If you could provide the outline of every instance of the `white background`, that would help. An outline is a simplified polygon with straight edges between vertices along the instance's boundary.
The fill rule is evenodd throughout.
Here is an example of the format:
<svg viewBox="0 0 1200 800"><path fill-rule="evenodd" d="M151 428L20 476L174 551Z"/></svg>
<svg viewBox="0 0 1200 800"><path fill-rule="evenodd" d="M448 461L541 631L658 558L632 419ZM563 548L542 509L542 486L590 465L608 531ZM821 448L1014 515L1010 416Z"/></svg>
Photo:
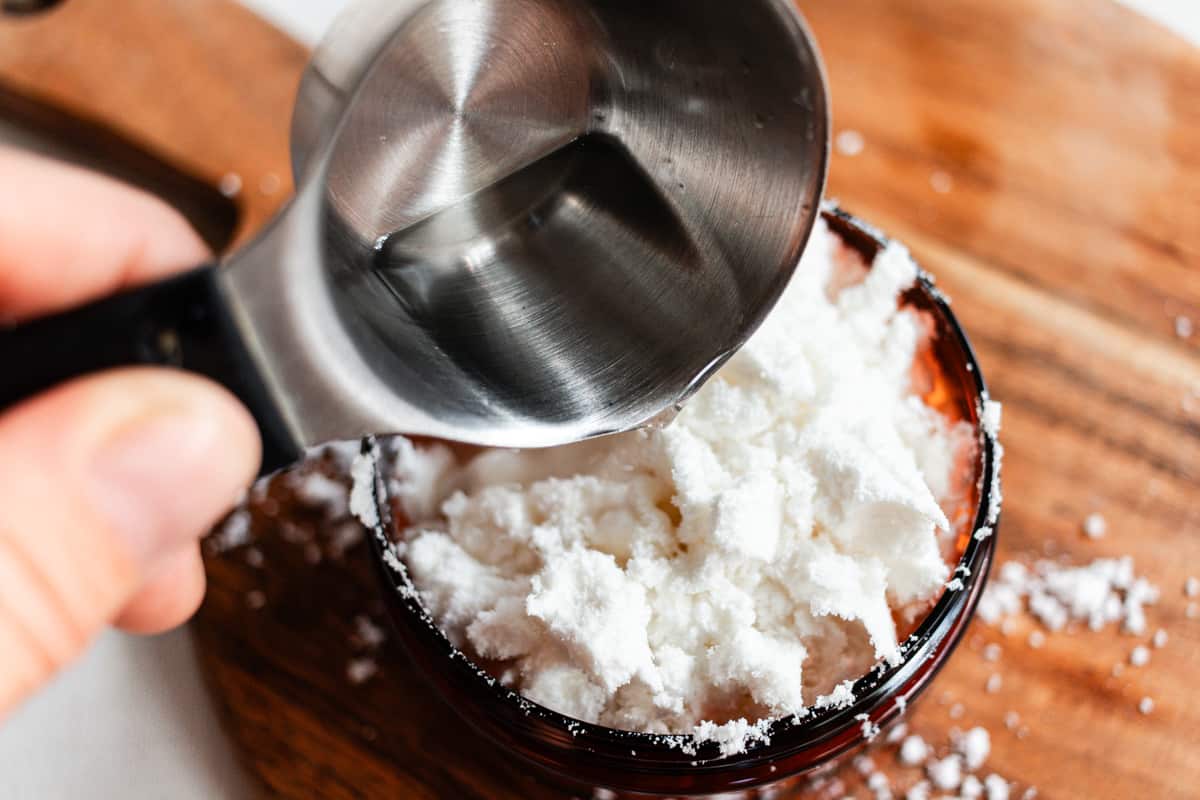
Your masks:
<svg viewBox="0 0 1200 800"><path fill-rule="evenodd" d="M1134 8L1166 25L1198 45L1200 45L1200 2L1196 0L1121 0L1124 4Z"/></svg>
<svg viewBox="0 0 1200 800"><path fill-rule="evenodd" d="M242 0L244 4L258 11L303 41L315 42L338 11L347 4L346 0ZM1133 7L1154 18L1200 45L1200 0L1119 0L1125 4ZM1101 3L1105 0L1077 0L1080 13L1086 13L1089 5Z"/></svg>
<svg viewBox="0 0 1200 800"><path fill-rule="evenodd" d="M94 649L47 690L22 708L0 728L0 798L7 800L60 800L120 798L124 800L212 800L255 796L248 781L239 771L206 698L186 631L150 639L138 639L114 633L105 634ZM315 42L346 0L242 0L303 41ZM1200 0L1122 0L1178 31L1200 45ZM1080 0L1080 13L1086 13L1086 5L1104 0Z"/></svg>

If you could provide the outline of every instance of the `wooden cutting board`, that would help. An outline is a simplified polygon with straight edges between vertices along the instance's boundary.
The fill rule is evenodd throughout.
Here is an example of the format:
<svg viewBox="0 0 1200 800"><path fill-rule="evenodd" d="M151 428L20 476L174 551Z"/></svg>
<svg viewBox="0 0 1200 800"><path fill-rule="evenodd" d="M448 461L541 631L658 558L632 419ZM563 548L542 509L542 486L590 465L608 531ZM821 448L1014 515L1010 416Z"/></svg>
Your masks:
<svg viewBox="0 0 1200 800"><path fill-rule="evenodd" d="M1007 636L978 622L911 722L913 729L943 746L952 727L979 723L993 733L988 768L1047 798L1200 798L1200 703L1192 684L1200 670L1200 619L1187 618L1183 582L1200 568L1200 52L1139 16L1101 0L801 0L825 55L833 90L836 130L862 134L861 154L834 153L829 194L907 242L950 294L1005 412L1005 507L1000 560L1051 554L1078 563L1127 553L1163 593L1148 618L1170 638L1146 667L1112 671L1144 639L1109 631L1050 634L1040 650L1027 645L1027 621ZM253 509L253 544L209 557L210 597L193 626L214 695L248 768L262 779L265 795L285 797L526 798L554 796L521 767L495 754L418 681L390 642L374 647L354 626L358 615L381 617L363 546L344 548L350 531L297 502L293 488L278 482ZM305 56L299 46L224 0L71 0L50 14L0 25L0 112L57 106L138 145L190 177L213 186L229 172L241 176L239 237L260 226L286 192L288 108ZM1110 531L1099 541L1083 537L1080 523L1092 511L1104 515ZM918 778L882 752L875 761L902 788ZM842 785L864 797L860 779L847 769ZM1003 648L996 663L981 655L989 642ZM1004 681L994 695L983 688L997 671ZM1137 712L1142 697L1155 701L1149 716ZM1014 731L1004 725L1010 710L1021 718Z"/></svg>

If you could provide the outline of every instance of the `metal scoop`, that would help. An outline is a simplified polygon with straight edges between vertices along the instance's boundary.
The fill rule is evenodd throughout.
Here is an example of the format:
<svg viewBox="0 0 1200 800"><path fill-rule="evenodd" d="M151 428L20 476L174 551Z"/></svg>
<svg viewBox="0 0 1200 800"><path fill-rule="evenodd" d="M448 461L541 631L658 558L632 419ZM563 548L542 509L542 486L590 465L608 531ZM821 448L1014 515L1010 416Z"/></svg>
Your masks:
<svg viewBox="0 0 1200 800"><path fill-rule="evenodd" d="M383 432L416 434L493 446L546 447L637 427L682 403L754 331L786 285L815 220L826 171L829 131L825 81L814 44L790 0L412 0L360 3L335 26L303 80L294 127L297 196L258 239L220 264L0 333L0 360L8 376L0 404L7 404L81 372L128 363L172 363L210 375L234 389L254 411L265 436L267 470L288 463L304 445Z"/></svg>

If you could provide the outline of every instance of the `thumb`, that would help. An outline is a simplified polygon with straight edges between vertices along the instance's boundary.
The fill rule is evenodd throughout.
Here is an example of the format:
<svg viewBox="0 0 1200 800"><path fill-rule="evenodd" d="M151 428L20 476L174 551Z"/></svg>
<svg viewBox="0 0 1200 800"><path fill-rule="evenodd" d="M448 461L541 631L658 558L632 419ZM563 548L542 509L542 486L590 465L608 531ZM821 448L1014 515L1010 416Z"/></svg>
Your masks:
<svg viewBox="0 0 1200 800"><path fill-rule="evenodd" d="M198 377L159 369L129 369L78 379L0 415L0 655L0 716L80 653L98 631L118 617L149 579L189 547L231 507L254 476L259 456L258 435L248 414L226 391Z"/></svg>

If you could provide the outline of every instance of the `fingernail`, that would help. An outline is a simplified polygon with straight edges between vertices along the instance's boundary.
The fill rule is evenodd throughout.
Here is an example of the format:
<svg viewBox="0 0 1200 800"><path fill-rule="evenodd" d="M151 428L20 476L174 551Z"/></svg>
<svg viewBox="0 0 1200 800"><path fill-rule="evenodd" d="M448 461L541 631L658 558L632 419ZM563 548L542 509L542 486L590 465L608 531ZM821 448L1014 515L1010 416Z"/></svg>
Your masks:
<svg viewBox="0 0 1200 800"><path fill-rule="evenodd" d="M146 566L177 550L181 544L200 538L231 506L247 478L241 459L222 458L224 417L200 406L194 409L175 409L126 424L100 446L90 467L96 506L110 521L117 536L127 544L132 555Z"/></svg>

